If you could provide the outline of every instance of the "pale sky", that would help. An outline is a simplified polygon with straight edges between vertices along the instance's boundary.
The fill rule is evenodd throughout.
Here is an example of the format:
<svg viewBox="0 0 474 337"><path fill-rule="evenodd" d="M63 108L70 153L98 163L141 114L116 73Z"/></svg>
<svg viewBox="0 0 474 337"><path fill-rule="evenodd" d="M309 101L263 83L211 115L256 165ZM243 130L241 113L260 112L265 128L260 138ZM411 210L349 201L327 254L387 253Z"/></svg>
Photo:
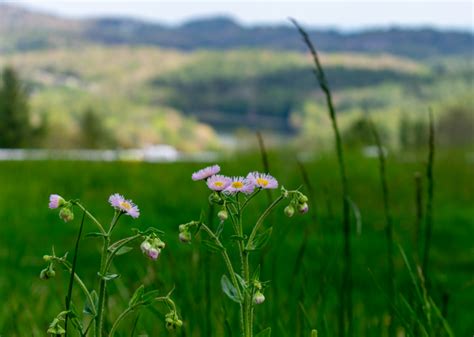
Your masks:
<svg viewBox="0 0 474 337"><path fill-rule="evenodd" d="M272 0L247 1L243 0L197 1L181 1L141 0L133 1L101 0L95 1L81 0L0 0L0 2L7 2L41 10L56 14L77 18L108 16L116 16L137 18L174 25L190 19L220 15L230 16L245 25L285 23L288 16L294 17L306 25L314 27L331 27L343 29L357 29L369 27L388 26L428 26L453 29L474 30L473 18L474 12L472 1L431 1L425 0L403 1L373 0L369 1L337 0L305 0L290 1Z"/></svg>

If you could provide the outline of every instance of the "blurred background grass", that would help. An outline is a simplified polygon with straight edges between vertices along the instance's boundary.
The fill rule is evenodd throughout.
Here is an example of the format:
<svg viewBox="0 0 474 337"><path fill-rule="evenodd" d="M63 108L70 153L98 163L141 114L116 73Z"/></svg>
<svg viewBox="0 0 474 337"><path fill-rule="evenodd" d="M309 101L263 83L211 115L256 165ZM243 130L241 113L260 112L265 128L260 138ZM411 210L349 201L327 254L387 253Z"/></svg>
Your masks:
<svg viewBox="0 0 474 337"><path fill-rule="evenodd" d="M119 192L138 203L142 213L138 221L124 216L117 231L117 235L130 233L130 228L154 226L165 231L167 247L156 263L148 261L135 246L134 252L118 258L114 268L123 276L110 286L109 308L113 316L119 313L131 291L142 283L166 292L175 285L175 297L185 323L181 336L223 336L227 320L235 333L238 306L223 295L218 281L224 271L220 258L207 252L195 242L191 245L179 245L177 237L179 224L198 218L201 210L208 211L207 190L203 184L190 181L190 174L203 165L182 163L168 164L61 162L25 162L0 162L0 205L0 235L2 242L0 257L3 272L0 277L1 298L0 331L6 336L43 335L49 322L61 309L65 293L66 273L59 271L57 279L46 282L37 278L43 266L42 255L49 253L53 244L58 254L62 254L72 247L78 227L78 220L65 224L47 206L49 193L58 193L68 198L79 198L103 222L109 221L113 211L106 201L110 193ZM306 336L310 327L317 327L323 336L333 336L336 330L337 296L340 280L342 250L340 232L339 186L335 158L329 155L304 163L314 187L315 197L310 206L316 217L315 223L310 216L300 216L289 219L283 216L282 208L278 209L268 222L274 225L274 235L262 261L262 279L272 281L267 293L267 301L256 309L257 322L270 323L276 336ZM471 240L474 229L473 191L470 187L473 162L466 161L463 152L439 152L435 168L436 182L432 260L433 297L439 302L444 294L449 294L447 318L457 336L470 334L474 327L469 309L474 303L474 289L472 285L473 246ZM384 285L386 253L383 210L376 160L352 152L347 159L352 198L361 211L362 232L354 237L354 314L356 336L386 336L386 294L377 288L377 283ZM395 229L395 238L410 255L414 256L415 193L413 179L414 172L424 170L422 156L414 153L411 157L396 155L388 157L388 175ZM285 187L298 187L303 183L293 153L272 153L270 157L271 171ZM97 258L99 244L93 239L83 239L78 271L90 285L98 281L93 271L99 262ZM242 174L261 167L259 155L237 154L233 158L219 163L226 174ZM159 309L144 312L140 317L137 332L147 332L151 336L160 335L164 330ZM396 258L397 282L401 292L410 293L407 271L398 252ZM298 271L294 274L296 257L306 225L311 228L308 247ZM262 194L257 205L263 207L267 200ZM88 221L86 231L95 231L93 225Z"/></svg>

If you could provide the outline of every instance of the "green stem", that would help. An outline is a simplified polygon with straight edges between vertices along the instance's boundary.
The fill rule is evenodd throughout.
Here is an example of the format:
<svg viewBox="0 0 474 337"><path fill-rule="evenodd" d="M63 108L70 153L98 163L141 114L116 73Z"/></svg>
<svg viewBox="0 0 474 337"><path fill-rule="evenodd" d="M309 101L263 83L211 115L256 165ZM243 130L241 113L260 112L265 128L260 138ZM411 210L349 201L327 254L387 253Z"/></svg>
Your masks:
<svg viewBox="0 0 474 337"><path fill-rule="evenodd" d="M382 189L384 209L386 224L385 228L387 241L387 257L388 271L387 275L388 297L388 307L390 319L389 323L388 334L389 337L395 337L396 331L394 322L395 316L395 273L393 247L393 226L389 200L389 192L386 174L386 165L385 158L380 137L375 126L371 121L370 123L371 127L378 151L379 165L380 177Z"/></svg>
<svg viewBox="0 0 474 337"><path fill-rule="evenodd" d="M248 248L248 244L253 241L254 238L264 221L265 219L278 204L281 201L286 197L284 195L280 195L279 197L272 202L262 214L257 221L247 241L247 247L245 248Z"/></svg>
<svg viewBox="0 0 474 337"><path fill-rule="evenodd" d="M244 295L244 324L246 328L245 333L245 337L252 337L251 315L252 313L251 308L252 310L252 297L250 291L246 291ZM246 284L248 288L250 285L249 261L249 255L248 251L243 250L243 276Z"/></svg>
<svg viewBox="0 0 474 337"><path fill-rule="evenodd" d="M254 192L245 200L240 209L241 211L242 212L248 204L261 190L261 188L258 189Z"/></svg>
<svg viewBox="0 0 474 337"><path fill-rule="evenodd" d="M88 300L92 305L94 310L94 315L96 315L96 309L94 306L94 302L91 295L82 279L79 277L77 273L74 273L74 278L77 283L84 293ZM67 263L67 261L57 258L54 260L62 264L68 271L68 272L72 273L72 269L70 265L70 264Z"/></svg>
<svg viewBox="0 0 474 337"><path fill-rule="evenodd" d="M68 292L66 298L66 311L68 311L69 313L72 297L72 293L74 282L74 277L77 263L77 259L79 248L79 244L81 237L83 229L85 214L85 212L83 212L82 218L78 234L76 240L74 252L73 263L72 261L71 273L68 288ZM64 326L65 332L65 336L67 337L68 331L67 326L68 328L68 319L69 315L67 314L65 317L65 322Z"/></svg>
<svg viewBox="0 0 474 337"><path fill-rule="evenodd" d="M216 244L220 247L222 256L226 266L231 279L233 285L237 292L239 299L243 299L242 293L241 293L239 284L235 275L235 272L230 259L227 253L227 251L213 231L203 223L201 223L201 228L206 231L210 238L213 239ZM244 306L241 302L240 306L241 312L241 324L242 332L245 333L244 316L245 318Z"/></svg>
<svg viewBox="0 0 474 337"><path fill-rule="evenodd" d="M203 223L201 223L201 228L205 230L208 234L215 242L219 247L221 249L221 253L231 278L231 280L233 284L237 291L239 298L243 297L242 296L240 289L239 284L235 275L235 272L233 268L232 264L228 255L226 249L222 244L217 236L209 228Z"/></svg>
<svg viewBox="0 0 474 337"><path fill-rule="evenodd" d="M116 211L113 218L106 236L104 236L104 240L102 252L101 256L100 277L99 293L98 302L97 318L96 323L96 337L102 337L103 321L106 292L106 281L104 278L107 273L108 264L107 263L109 256L108 250L110 243L110 235L121 214L119 211Z"/></svg>
<svg viewBox="0 0 474 337"><path fill-rule="evenodd" d="M126 316L127 316L139 307L143 303L139 303L131 307L129 307L120 314L115 321L112 326L112 327L108 336L113 337L118 327L122 320L124 320ZM173 310L176 311L176 309L174 303L168 298L170 297L158 297L154 299L156 301L167 302L168 306Z"/></svg>
<svg viewBox="0 0 474 337"><path fill-rule="evenodd" d="M74 202L74 204L80 208L98 227L102 234L106 234L106 232L103 227L97 219L86 209L85 208L82 204L78 202Z"/></svg>
<svg viewBox="0 0 474 337"><path fill-rule="evenodd" d="M116 320L112 326L111 331L110 329L109 337L113 337L117 328L120 323L128 314L132 313L135 309L134 307L129 307L118 316Z"/></svg>
<svg viewBox="0 0 474 337"><path fill-rule="evenodd" d="M251 307L251 296L248 290L244 292L243 305L243 314L242 318L244 330L244 337L252 337L252 328L250 323ZM241 262L242 276L244 280L247 287L249 287L250 283L249 260L248 251L245 249L243 241L239 240L238 245ZM237 202L238 206L236 227L238 231L238 235L243 238L244 236L243 232L242 213L242 208L238 200L238 193L237 196Z"/></svg>
<svg viewBox="0 0 474 337"><path fill-rule="evenodd" d="M107 270L109 269L114 257L116 256L116 254L119 250L122 247L134 240L141 237L141 234L137 234L133 236L119 241L123 241L109 254L108 253L108 257L107 257L105 270Z"/></svg>

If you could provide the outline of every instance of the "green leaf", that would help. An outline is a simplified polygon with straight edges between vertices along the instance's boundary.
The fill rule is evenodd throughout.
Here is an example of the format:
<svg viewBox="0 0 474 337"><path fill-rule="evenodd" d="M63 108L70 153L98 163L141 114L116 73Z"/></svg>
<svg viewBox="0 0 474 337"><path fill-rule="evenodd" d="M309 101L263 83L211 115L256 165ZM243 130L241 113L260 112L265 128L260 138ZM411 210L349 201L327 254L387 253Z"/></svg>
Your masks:
<svg viewBox="0 0 474 337"><path fill-rule="evenodd" d="M362 229L362 219L359 207L357 205L350 197L346 197L348 201L355 218L356 222L356 231L357 235L361 235Z"/></svg>
<svg viewBox="0 0 474 337"><path fill-rule="evenodd" d="M86 234L85 233L85 237L92 237L90 238L97 237L104 237L108 235L100 232L91 232Z"/></svg>
<svg viewBox="0 0 474 337"><path fill-rule="evenodd" d="M148 305L153 303L156 298L160 295L160 292L157 290L153 290L144 294L141 301L143 304L144 305Z"/></svg>
<svg viewBox="0 0 474 337"><path fill-rule="evenodd" d="M133 248L129 246L123 246L119 248L115 253L115 255L120 256L118 255L123 255L131 251Z"/></svg>
<svg viewBox="0 0 474 337"><path fill-rule="evenodd" d="M240 303L241 303L241 300L238 295L238 292L226 275L223 275L221 279L221 286L223 291L229 298L235 302Z"/></svg>
<svg viewBox="0 0 474 337"><path fill-rule="evenodd" d="M143 296L145 289L144 290L144 285L140 285L142 286L138 287L132 296L129 302L129 307L133 307L134 306L139 302L140 302Z"/></svg>
<svg viewBox="0 0 474 337"><path fill-rule="evenodd" d="M271 236L272 232L272 227L271 227L266 230L260 234L256 235L251 242L248 242L246 249L248 251L252 251L262 249L268 242Z"/></svg>
<svg viewBox="0 0 474 337"><path fill-rule="evenodd" d="M256 335L254 336L257 337L270 337L271 335L271 328L269 327L261 331Z"/></svg>
<svg viewBox="0 0 474 337"><path fill-rule="evenodd" d="M94 303L90 303L90 301L88 297L86 299L84 306L83 313L89 315L94 316L94 312L96 312L95 308L97 308L98 304L98 298L97 294L94 289L90 294L91 296L91 298Z"/></svg>
<svg viewBox="0 0 474 337"><path fill-rule="evenodd" d="M99 272L98 274L103 280L108 281L113 280L119 277L121 276L118 274L114 274L116 273L111 274L101 275Z"/></svg>
<svg viewBox="0 0 474 337"><path fill-rule="evenodd" d="M225 249L224 248L213 242L208 240L204 240L202 241L204 245L204 246L212 252L221 252Z"/></svg>
<svg viewBox="0 0 474 337"><path fill-rule="evenodd" d="M108 247L108 251L111 252L113 252L126 244L138 238L136 237L138 236L131 236L117 241L112 244Z"/></svg>
<svg viewBox="0 0 474 337"><path fill-rule="evenodd" d="M240 285L244 291L247 291L247 285L245 281L238 273L234 273L237 279L240 284Z"/></svg>
<svg viewBox="0 0 474 337"><path fill-rule="evenodd" d="M252 280L259 281L260 277L260 263L254 271L252 275Z"/></svg>

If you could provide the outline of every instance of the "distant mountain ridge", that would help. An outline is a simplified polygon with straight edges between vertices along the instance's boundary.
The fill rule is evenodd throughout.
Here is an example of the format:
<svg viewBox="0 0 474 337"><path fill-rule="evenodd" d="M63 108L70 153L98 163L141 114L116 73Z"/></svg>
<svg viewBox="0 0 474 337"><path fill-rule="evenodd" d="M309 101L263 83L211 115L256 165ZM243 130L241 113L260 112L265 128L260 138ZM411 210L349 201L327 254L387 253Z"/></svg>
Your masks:
<svg viewBox="0 0 474 337"><path fill-rule="evenodd" d="M260 48L278 50L292 50L301 51L306 50L295 29L286 25L244 27L228 17L221 17L193 20L176 27L170 27L159 24L128 18L106 18L77 20L58 17L12 5L0 4L0 52L6 52L41 49L88 42L110 45L150 45L183 50L210 49L223 50L241 48ZM445 31L428 28L410 29L393 27L385 29L372 29L358 32L344 33L335 30L307 29L319 50L330 52L341 52L388 53L415 58L424 58L439 55L473 55L474 36L471 32Z"/></svg>

